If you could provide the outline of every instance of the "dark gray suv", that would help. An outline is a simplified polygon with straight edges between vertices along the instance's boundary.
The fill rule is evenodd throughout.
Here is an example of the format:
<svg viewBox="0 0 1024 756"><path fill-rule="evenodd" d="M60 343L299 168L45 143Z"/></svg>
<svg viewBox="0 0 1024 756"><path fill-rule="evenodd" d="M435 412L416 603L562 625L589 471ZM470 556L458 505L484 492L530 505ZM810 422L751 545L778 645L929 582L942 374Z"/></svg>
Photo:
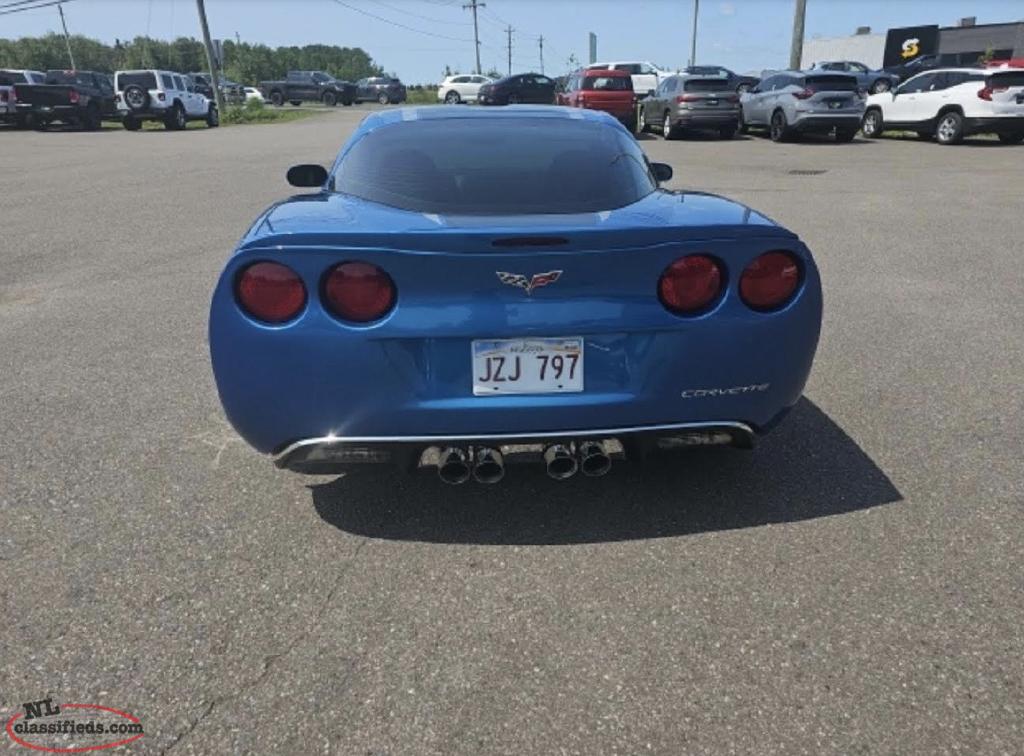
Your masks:
<svg viewBox="0 0 1024 756"><path fill-rule="evenodd" d="M370 77L356 81L356 104L367 101L376 101L383 105L390 104L397 104L405 101L407 97L406 87L399 79L388 77Z"/></svg>
<svg viewBox="0 0 1024 756"><path fill-rule="evenodd" d="M700 129L716 131L722 138L730 139L736 134L740 120L739 99L732 81L724 76L712 77L682 74L666 77L659 85L656 91L640 101L639 110L638 131L642 132L650 128L656 129L667 139L674 139L687 130Z"/></svg>

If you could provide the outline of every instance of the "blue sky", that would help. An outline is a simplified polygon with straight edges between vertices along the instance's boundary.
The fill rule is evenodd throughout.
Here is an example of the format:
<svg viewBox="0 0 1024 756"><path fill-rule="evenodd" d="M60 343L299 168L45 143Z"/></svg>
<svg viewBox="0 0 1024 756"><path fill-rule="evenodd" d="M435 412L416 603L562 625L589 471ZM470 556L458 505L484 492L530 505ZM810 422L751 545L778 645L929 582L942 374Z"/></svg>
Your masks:
<svg viewBox="0 0 1024 756"><path fill-rule="evenodd" d="M231 38L237 32L243 40L278 46L322 43L362 47L380 64L410 83L437 81L446 65L468 72L474 66L471 13L461 8L466 0L206 0L212 35ZM564 73L570 53L586 60L589 30L598 34L600 59L647 59L671 68L685 65L689 53L693 0L488 0L480 15L483 67L507 68L505 24L513 25L513 69L539 70L538 35L545 37L545 69L547 73ZM787 65L794 0L701 0L697 62L721 64L745 72ZM863 24L883 33L889 27L934 23L952 26L961 16L976 15L980 24L1024 19L1023 0L808 0L807 37L849 35ZM75 0L64 6L70 31L109 41L148 34L155 37L200 36L194 0ZM60 28L56 9L52 7L0 16L0 37L35 35Z"/></svg>

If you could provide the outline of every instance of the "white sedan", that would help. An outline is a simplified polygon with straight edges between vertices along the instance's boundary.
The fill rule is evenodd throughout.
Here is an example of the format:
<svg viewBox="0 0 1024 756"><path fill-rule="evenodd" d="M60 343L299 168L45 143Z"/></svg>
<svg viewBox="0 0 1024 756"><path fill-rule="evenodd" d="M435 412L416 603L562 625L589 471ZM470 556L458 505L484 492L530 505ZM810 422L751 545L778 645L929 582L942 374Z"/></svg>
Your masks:
<svg viewBox="0 0 1024 756"><path fill-rule="evenodd" d="M245 98L247 102L251 100L255 100L261 103L266 102L260 91L254 87L244 87Z"/></svg>
<svg viewBox="0 0 1024 756"><path fill-rule="evenodd" d="M438 99L448 104L457 104L461 102L477 102L479 90L483 85L493 82L491 78L480 75L453 75L445 78L438 87Z"/></svg>

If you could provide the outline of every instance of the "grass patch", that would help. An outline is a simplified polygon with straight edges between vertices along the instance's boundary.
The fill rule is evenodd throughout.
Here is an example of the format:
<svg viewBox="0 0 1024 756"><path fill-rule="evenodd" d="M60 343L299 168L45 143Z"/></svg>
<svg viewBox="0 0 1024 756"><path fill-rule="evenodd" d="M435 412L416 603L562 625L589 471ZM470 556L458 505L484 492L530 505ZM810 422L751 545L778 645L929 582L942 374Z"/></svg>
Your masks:
<svg viewBox="0 0 1024 756"><path fill-rule="evenodd" d="M221 125L231 125L284 122L298 120L308 117L322 111L302 109L288 109L268 107L258 100L248 100L245 105L228 107L225 112L221 114Z"/></svg>
<svg viewBox="0 0 1024 756"><path fill-rule="evenodd" d="M437 88L432 88L428 89L407 90L407 104L413 105L432 104L438 104L437 93Z"/></svg>
<svg viewBox="0 0 1024 756"><path fill-rule="evenodd" d="M258 101L251 100L242 106L230 106L221 114L220 123L222 127L237 125L273 123L300 120L326 111L326 109L282 109L267 107ZM142 131L166 130L164 122L157 120L142 121ZM209 128L204 120L188 121L186 128L190 130ZM104 121L102 129L123 129L123 124L119 121Z"/></svg>

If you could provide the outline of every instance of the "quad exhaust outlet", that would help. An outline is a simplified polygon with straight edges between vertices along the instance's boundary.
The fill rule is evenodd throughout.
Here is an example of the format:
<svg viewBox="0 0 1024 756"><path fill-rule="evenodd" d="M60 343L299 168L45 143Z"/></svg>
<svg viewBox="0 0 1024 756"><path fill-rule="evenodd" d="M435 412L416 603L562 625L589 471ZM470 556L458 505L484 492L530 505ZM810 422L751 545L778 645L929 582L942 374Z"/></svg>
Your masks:
<svg viewBox="0 0 1024 756"><path fill-rule="evenodd" d="M580 444L578 452L580 470L587 476L594 477L599 477L608 473L611 467L611 458L606 451L603 443L598 441L588 441Z"/></svg>
<svg viewBox="0 0 1024 756"><path fill-rule="evenodd" d="M500 451L490 448L477 448L475 456L475 462L473 468L473 476L476 481L485 484L494 484L500 482L504 476L505 472L504 458Z"/></svg>
<svg viewBox="0 0 1024 756"><path fill-rule="evenodd" d="M461 449L450 447L442 451L438 460L437 469L440 479L446 483L453 485L458 485L466 482L472 476L467 453Z"/></svg>
<svg viewBox="0 0 1024 756"><path fill-rule="evenodd" d="M556 480L564 480L570 478L577 472L578 466L577 460L568 446L560 444L554 444L544 449L543 458L548 476Z"/></svg>

